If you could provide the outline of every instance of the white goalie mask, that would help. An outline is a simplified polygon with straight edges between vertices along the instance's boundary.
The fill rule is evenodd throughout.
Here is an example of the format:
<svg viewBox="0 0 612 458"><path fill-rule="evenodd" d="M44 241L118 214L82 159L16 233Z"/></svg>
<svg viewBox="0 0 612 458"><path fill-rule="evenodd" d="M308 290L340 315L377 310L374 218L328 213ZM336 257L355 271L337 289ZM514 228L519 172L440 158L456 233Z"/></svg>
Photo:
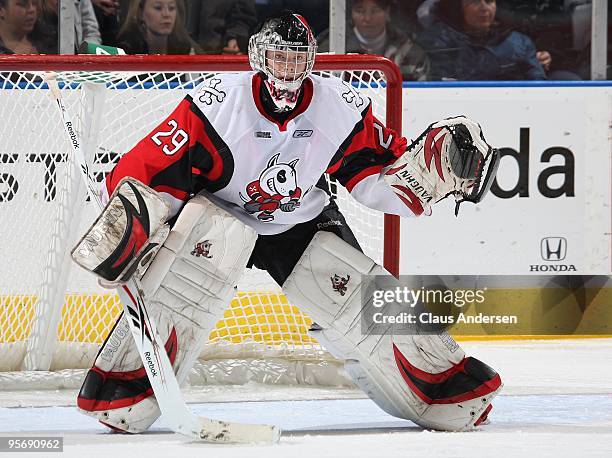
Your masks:
<svg viewBox="0 0 612 458"><path fill-rule="evenodd" d="M291 110L296 106L302 84L312 71L314 64L317 46L313 33L307 22L302 16L289 12L285 12L280 17L267 20L262 26L259 32L251 36L248 49L250 64L253 70L265 73L265 85L278 111L284 111Z"/></svg>

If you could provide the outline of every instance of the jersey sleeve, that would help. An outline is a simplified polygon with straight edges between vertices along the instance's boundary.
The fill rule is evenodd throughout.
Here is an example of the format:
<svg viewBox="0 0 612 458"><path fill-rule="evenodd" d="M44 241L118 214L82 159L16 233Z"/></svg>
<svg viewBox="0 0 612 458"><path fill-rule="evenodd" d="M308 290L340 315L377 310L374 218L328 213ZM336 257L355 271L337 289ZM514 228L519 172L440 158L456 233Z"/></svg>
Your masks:
<svg viewBox="0 0 612 458"><path fill-rule="evenodd" d="M329 165L327 173L345 187L356 200L369 207L387 213L396 214L402 216L415 216L403 203L383 179L382 170L391 164L406 151L407 143L406 139L387 127L373 115L371 103L361 112L361 118L339 148Z"/></svg>
<svg viewBox="0 0 612 458"><path fill-rule="evenodd" d="M226 186L233 172L234 164L229 149L188 94L172 113L122 157L106 178L106 189L110 195L123 177L130 176L137 179L163 195L170 204L173 216L189 197L203 190L214 192Z"/></svg>

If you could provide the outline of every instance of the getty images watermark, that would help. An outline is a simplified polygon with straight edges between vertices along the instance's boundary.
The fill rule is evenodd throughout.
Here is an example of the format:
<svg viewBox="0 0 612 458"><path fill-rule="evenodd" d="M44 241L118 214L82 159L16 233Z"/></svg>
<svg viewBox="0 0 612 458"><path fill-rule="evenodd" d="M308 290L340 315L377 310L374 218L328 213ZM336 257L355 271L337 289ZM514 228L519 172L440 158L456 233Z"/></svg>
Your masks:
<svg viewBox="0 0 612 458"><path fill-rule="evenodd" d="M518 316L500 312L499 307L492 307L487 301L488 286L482 285L477 276L402 276L397 280L388 276L370 276L362 283L362 329L364 333L379 334L413 334L438 333L455 325L499 325L506 326L518 324Z"/></svg>

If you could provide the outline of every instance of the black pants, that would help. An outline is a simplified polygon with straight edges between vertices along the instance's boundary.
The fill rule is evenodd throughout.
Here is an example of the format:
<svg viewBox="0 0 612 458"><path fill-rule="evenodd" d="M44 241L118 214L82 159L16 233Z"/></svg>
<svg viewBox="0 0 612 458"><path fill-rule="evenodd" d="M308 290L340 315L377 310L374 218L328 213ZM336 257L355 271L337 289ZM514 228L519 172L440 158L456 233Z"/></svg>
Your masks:
<svg viewBox="0 0 612 458"><path fill-rule="evenodd" d="M316 233L320 231L332 232L357 249L362 250L351 229L335 204L331 202L318 216L311 220L297 225L285 232L274 235L259 235L247 266L250 267L254 266L267 271L278 284L282 286Z"/></svg>

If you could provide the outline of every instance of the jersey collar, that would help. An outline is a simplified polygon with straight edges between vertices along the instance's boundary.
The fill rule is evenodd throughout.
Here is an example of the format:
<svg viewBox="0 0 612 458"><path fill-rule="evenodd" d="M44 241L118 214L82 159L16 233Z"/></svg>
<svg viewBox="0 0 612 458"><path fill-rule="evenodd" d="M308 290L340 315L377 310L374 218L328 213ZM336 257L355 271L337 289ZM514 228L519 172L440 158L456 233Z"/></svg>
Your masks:
<svg viewBox="0 0 612 458"><path fill-rule="evenodd" d="M286 131L288 123L299 115L306 111L311 102L313 94L313 84L311 78L306 78L303 83L302 88L304 92L303 96L298 104L290 113L282 123L271 115L266 109L261 99L260 93L262 84L262 77L259 73L253 74L252 83L252 95L256 106L261 115L277 126L281 132Z"/></svg>

